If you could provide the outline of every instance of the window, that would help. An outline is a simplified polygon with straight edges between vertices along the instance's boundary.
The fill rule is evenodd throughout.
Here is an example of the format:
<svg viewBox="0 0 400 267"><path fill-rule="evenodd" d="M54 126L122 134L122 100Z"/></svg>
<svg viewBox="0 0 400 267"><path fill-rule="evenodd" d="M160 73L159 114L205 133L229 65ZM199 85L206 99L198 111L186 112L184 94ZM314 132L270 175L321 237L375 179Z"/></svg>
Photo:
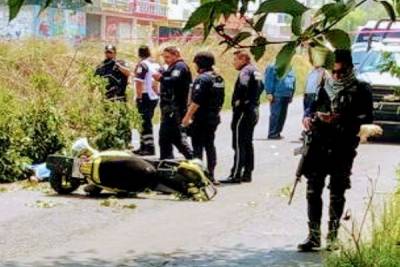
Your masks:
<svg viewBox="0 0 400 267"><path fill-rule="evenodd" d="M289 24L291 20L290 16L289 16L285 14L278 14L277 21L277 23L282 24Z"/></svg>

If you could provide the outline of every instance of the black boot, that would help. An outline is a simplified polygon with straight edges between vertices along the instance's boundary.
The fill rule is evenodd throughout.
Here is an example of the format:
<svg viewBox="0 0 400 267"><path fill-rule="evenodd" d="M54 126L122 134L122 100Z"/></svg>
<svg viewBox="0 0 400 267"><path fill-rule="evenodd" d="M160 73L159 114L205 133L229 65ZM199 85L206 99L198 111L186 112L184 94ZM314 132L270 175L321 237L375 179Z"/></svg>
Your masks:
<svg viewBox="0 0 400 267"><path fill-rule="evenodd" d="M244 172L244 173L241 179L242 182L250 183L252 180L252 176L251 172Z"/></svg>
<svg viewBox="0 0 400 267"><path fill-rule="evenodd" d="M309 226L309 234L306 240L298 245L298 251L303 252L311 252L316 250L320 248L321 244L321 238L320 223L311 223L310 221Z"/></svg>
<svg viewBox="0 0 400 267"><path fill-rule="evenodd" d="M141 148L137 150L133 151L133 153L139 156L154 156L155 154L155 149L156 148L148 146L150 147L142 148Z"/></svg>
<svg viewBox="0 0 400 267"><path fill-rule="evenodd" d="M333 251L339 249L337 241L338 231L338 230L340 226L340 221L335 220L333 221L329 221L328 226L327 244L327 248L325 248L329 251Z"/></svg>
<svg viewBox="0 0 400 267"><path fill-rule="evenodd" d="M220 180L219 182L225 184L240 184L241 182L241 178L238 177L234 177L230 176L228 177L224 180Z"/></svg>

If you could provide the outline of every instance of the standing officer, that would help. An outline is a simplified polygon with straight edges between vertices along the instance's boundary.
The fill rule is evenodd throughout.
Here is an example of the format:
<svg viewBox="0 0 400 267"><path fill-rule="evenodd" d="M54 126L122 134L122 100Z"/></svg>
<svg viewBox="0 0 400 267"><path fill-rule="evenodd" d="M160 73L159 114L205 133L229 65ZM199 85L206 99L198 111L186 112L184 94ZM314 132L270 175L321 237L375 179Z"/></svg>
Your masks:
<svg viewBox="0 0 400 267"><path fill-rule="evenodd" d="M273 140L278 140L283 138L281 135L287 115L288 107L292 101L295 90L296 84L296 77L292 68L284 77L280 78L278 77L277 68L275 64L272 65L268 66L265 72L265 89L267 93L267 97L270 102L270 117L269 126L268 139Z"/></svg>
<svg viewBox="0 0 400 267"><path fill-rule="evenodd" d="M222 108L224 101L224 79L213 70L213 66L215 63L215 59L212 53L208 52L201 52L195 55L194 61L199 75L193 83L191 93L191 102L187 112L182 121L182 126L186 127L190 124L190 128L194 157L201 159L203 158L203 150L206 150L208 171L214 183L216 183L214 176L214 171L217 161L216 149L214 143L215 137L215 133L220 122L220 118L219 114Z"/></svg>
<svg viewBox="0 0 400 267"><path fill-rule="evenodd" d="M308 238L302 243L297 246L300 251L311 251L321 246L321 235L320 228L323 204L321 196L325 185L325 179L328 174L330 178L329 186L330 194L328 244L328 249L332 249L334 242L337 238L338 231L345 204L345 191L350 188L350 178L353 162L359 142L358 134L361 124L372 123L372 100L371 89L368 84L360 82L355 78L350 50L335 50L335 63L332 71L332 75L323 82L316 99L307 110L303 123L306 130L311 130L311 139L307 155L304 160L303 173L307 180L307 194L309 229Z"/></svg>
<svg viewBox="0 0 400 267"><path fill-rule="evenodd" d="M159 88L157 83L153 79L152 75L154 72L159 70L160 66L156 63L152 61L149 46L141 46L138 51L138 53L140 60L139 64L135 67L135 77L136 101L139 112L142 118L142 129L140 139L140 148L133 153L143 156L155 155L155 151L152 120L154 115L154 111L158 103Z"/></svg>
<svg viewBox="0 0 400 267"><path fill-rule="evenodd" d="M160 90L161 102L160 100L161 114L161 121L159 137L160 151L160 159L173 159L173 144L186 159L190 159L193 157L193 153L187 141L187 136L181 125L182 120L185 115L187 110L189 90L192 82L192 76L189 68L186 63L182 60L179 50L173 46L165 48L162 55L165 62L168 66L167 70L154 73L153 76L155 80L160 81L161 86Z"/></svg>
<svg viewBox="0 0 400 267"><path fill-rule="evenodd" d="M227 180L220 181L224 183L230 183L251 182L252 178L252 172L254 168L254 158L253 137L254 129L258 121L258 115L259 99L263 88L261 75L257 70L255 66L251 64L250 56L247 52L238 50L234 54L234 65L235 69L240 71L239 76L236 82L232 98L233 116L231 127L233 134L233 148L235 153L234 160L234 164L231 170L231 173Z"/></svg>
<svg viewBox="0 0 400 267"><path fill-rule="evenodd" d="M106 97L111 100L126 101L126 97L125 94L128 83L128 79L130 75L130 71L125 61L116 59L117 52L116 51L116 47L112 45L106 45L105 48L105 60L96 68L95 75L97 75L107 79L106 92Z"/></svg>
<svg viewBox="0 0 400 267"><path fill-rule="evenodd" d="M319 64L315 63L310 53L309 59L310 57L310 62L313 66L313 68L310 72L307 77L304 92L304 96L303 101L304 113L309 108L311 104L314 100L318 91L325 74L325 69Z"/></svg>

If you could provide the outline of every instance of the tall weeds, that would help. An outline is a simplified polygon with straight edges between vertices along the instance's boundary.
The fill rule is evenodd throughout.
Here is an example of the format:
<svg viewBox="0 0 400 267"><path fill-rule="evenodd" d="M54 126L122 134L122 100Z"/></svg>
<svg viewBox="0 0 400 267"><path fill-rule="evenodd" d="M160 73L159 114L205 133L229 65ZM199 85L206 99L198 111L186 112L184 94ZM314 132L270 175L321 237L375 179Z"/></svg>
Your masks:
<svg viewBox="0 0 400 267"><path fill-rule="evenodd" d="M374 193L370 191L370 195L365 215L368 214L371 219L371 232L367 233L361 230L365 224L365 218L357 230L353 221L351 229L345 229L351 241L341 247L339 251L328 255L326 262L327 267L394 267L400 266L400 191L398 190L384 205L383 213L378 215L382 217L378 220L375 213L371 207Z"/></svg>

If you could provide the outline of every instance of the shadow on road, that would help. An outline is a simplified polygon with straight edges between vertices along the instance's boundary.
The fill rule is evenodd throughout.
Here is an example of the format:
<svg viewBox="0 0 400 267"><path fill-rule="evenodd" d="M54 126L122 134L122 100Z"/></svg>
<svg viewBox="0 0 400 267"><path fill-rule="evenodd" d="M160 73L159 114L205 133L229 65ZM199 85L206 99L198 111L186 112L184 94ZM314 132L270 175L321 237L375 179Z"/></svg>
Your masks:
<svg viewBox="0 0 400 267"><path fill-rule="evenodd" d="M128 255L123 259L117 259L114 261L104 260L97 257L96 251L87 251L82 253L71 253L66 256L55 258L48 258L41 261L35 261L28 264L21 264L21 262L6 262L2 267L20 267L35 266L48 267L52 266L63 267L89 267L106 266L125 267L129 266L152 267L168 267L172 266L177 267L236 267L301 267L306 266L308 267L321 266L321 259L322 255L319 253L299 253L288 248L280 248L267 251L239 246L231 248L226 248L209 251L188 252L183 250L171 253L147 254L138 254L133 251L128 252Z"/></svg>
<svg viewBox="0 0 400 267"><path fill-rule="evenodd" d="M91 200L103 200L113 198L120 200L128 199L145 200L156 200L176 202L193 202L192 200L183 198L173 197L173 194L164 193L156 191L149 193L145 193L141 192L135 193L119 194L115 193L103 192L95 196L91 196L86 194L72 193L74 194L64 195L56 194L46 195L47 197L56 198L74 199Z"/></svg>

